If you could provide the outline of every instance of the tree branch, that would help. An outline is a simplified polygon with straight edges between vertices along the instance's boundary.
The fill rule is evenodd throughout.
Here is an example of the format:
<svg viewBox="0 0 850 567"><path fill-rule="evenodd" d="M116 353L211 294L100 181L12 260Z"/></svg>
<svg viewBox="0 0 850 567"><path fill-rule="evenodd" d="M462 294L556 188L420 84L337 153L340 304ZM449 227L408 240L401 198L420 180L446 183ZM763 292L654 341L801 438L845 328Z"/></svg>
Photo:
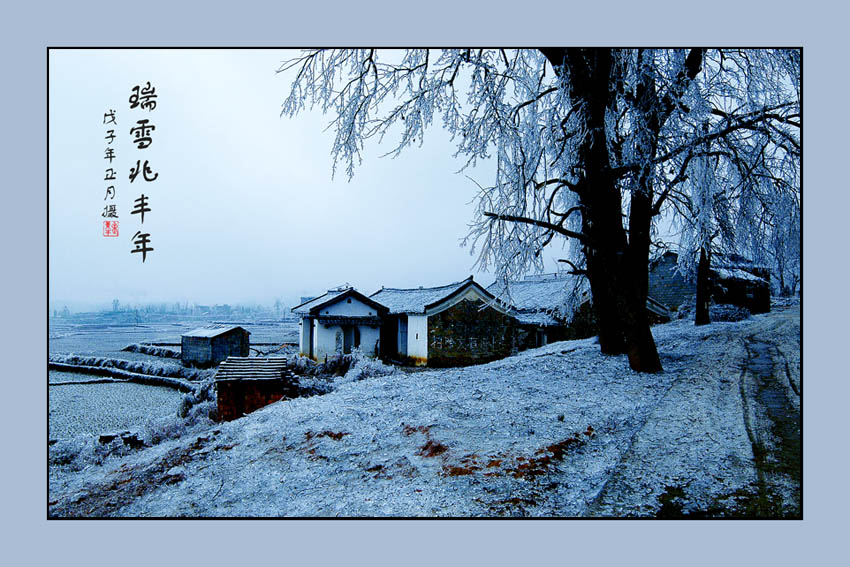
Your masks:
<svg viewBox="0 0 850 567"><path fill-rule="evenodd" d="M541 227L558 233L564 236L577 239L584 244L589 246L593 245L592 241L587 235L569 230L557 225L543 221L526 217L512 215L498 214L490 212L483 212L484 216L497 220L522 223Z"/></svg>

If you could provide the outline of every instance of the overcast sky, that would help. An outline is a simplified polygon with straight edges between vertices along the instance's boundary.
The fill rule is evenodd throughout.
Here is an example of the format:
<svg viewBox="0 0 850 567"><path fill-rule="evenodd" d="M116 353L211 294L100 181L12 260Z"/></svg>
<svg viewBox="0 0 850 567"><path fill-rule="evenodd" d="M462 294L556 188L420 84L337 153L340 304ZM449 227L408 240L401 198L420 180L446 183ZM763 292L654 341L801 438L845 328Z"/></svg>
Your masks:
<svg viewBox="0 0 850 567"><path fill-rule="evenodd" d="M457 172L462 163L452 158L453 146L438 124L427 132L423 148L410 148L399 158L379 157L391 148L369 145L351 183L341 168L332 181L331 131L323 131L330 118L317 111L290 119L279 115L292 79L274 71L295 53L277 50L51 50L49 64L49 305L109 303L116 297L124 304L169 301L192 301L200 303L291 302L303 295L314 295L346 282L369 294L382 287L436 286L473 275L486 285L493 275L474 272L470 249L459 247L473 214L474 182ZM130 109L131 88L149 81L157 91L155 110ZM149 148L137 149L129 129L145 118L156 127ZM102 236L104 205L117 204L119 237ZM116 196L107 199L105 150L115 148ZM127 179L137 160L147 160L158 177L154 182ZM139 254L131 252L136 231L149 233L152 250L143 264ZM143 222L130 212L142 192L149 197L150 209ZM491 169L481 165L470 174L482 183L492 182ZM103 124L103 114L115 109L117 126ZM107 144L107 129L115 127L117 139Z"/></svg>

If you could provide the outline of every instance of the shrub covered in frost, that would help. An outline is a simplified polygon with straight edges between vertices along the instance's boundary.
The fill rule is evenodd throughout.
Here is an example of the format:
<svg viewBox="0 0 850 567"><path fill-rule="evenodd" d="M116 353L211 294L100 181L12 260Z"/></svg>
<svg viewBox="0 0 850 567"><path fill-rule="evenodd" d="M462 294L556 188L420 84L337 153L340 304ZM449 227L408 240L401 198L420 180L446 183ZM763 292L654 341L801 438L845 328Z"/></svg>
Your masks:
<svg viewBox="0 0 850 567"><path fill-rule="evenodd" d="M327 358L324 362L317 363L305 356L299 356L292 359L288 364L296 374L307 376L327 376L332 375L341 376L345 374L351 366L357 354L337 354Z"/></svg>
<svg viewBox="0 0 850 567"><path fill-rule="evenodd" d="M198 418L200 408L204 408L200 413L205 414L209 418L210 412L209 404L216 405L215 382L210 378L198 384L192 392L184 394L179 405L177 414L179 418L186 420L187 419L194 421Z"/></svg>
<svg viewBox="0 0 850 567"><path fill-rule="evenodd" d="M215 375L215 369L208 369L204 370L184 367L174 363L162 361L135 361L93 356L83 356L71 354L55 354L49 356L49 362L79 366L86 366L102 368L113 368L145 375L187 379L192 380L202 380Z"/></svg>
<svg viewBox="0 0 850 567"><path fill-rule="evenodd" d="M386 365L374 358L367 356L356 349L350 354L339 354L329 357L325 362L317 363L305 356L298 356L291 359L288 365L299 378L299 385L305 395L323 394L332 391L335 384L346 383L376 376L383 376L397 372L394 367Z"/></svg>
<svg viewBox="0 0 850 567"><path fill-rule="evenodd" d="M734 322L744 320L750 318L751 314L748 309L729 304L717 304L712 302L709 307L709 314L711 322ZM696 306L694 297L693 296L680 307L676 318L693 320L695 317Z"/></svg>
<svg viewBox="0 0 850 567"><path fill-rule="evenodd" d="M148 355L166 358L181 358L181 350L176 350L171 348L139 343L133 343L122 349L124 351L131 352L135 352Z"/></svg>
<svg viewBox="0 0 850 567"><path fill-rule="evenodd" d="M110 441L101 441L99 437L93 437L89 435L84 435L69 439L61 439L49 446L49 465L73 471L79 471L91 465L101 465L109 457L116 456L121 457L129 454L135 450L134 446L124 441L121 435L116 434Z"/></svg>
<svg viewBox="0 0 850 567"><path fill-rule="evenodd" d="M380 360L366 356L356 350L351 357L351 363L350 367L342 378L337 380L337 383L342 383L361 380L373 377L389 375L398 372L395 367L383 364Z"/></svg>

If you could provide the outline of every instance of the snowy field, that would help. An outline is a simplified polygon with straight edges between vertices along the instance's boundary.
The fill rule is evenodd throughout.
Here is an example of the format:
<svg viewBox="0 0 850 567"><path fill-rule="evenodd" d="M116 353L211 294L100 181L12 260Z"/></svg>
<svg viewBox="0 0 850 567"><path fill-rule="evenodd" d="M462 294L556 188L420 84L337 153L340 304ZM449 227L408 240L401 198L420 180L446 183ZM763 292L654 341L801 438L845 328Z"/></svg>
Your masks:
<svg viewBox="0 0 850 567"><path fill-rule="evenodd" d="M150 323L136 325L119 325L83 323L71 323L51 318L49 326L49 354L63 354L72 353L116 357L128 360L144 360L146 355L120 351L129 344L148 342L180 343L182 334L210 323L205 321ZM244 323L235 321L231 324L239 324L251 333L250 339L251 343L267 343L298 342L298 321L287 321L266 324L258 323Z"/></svg>
<svg viewBox="0 0 850 567"><path fill-rule="evenodd" d="M185 516L570 516L654 516L667 512L747 516L766 483L753 451L752 401L745 400L748 346L755 339L771 344L774 365L780 372L791 396L800 389L800 312L797 304L743 321L696 327L689 320L653 327L665 372L654 376L629 371L626 358L601 356L594 339L556 343L486 365L408 373L399 372L356 380L357 367L341 378L331 394L279 402L231 423L194 422L179 436L142 450L96 460L86 453L68 457L50 467L50 515L166 517ZM800 510L792 481L770 497L778 516Z"/></svg>
<svg viewBox="0 0 850 567"><path fill-rule="evenodd" d="M50 387L49 404L49 439L65 439L83 435L97 435L141 428L152 419L175 415L182 393L170 388L132 383L99 383L95 384L72 384ZM77 382L88 377L76 373L50 372L50 382Z"/></svg>
<svg viewBox="0 0 850 567"><path fill-rule="evenodd" d="M48 393L50 439L66 439L82 435L97 435L127 429L137 430L164 416L175 416L182 394L175 390L157 386L137 384L99 384L51 386ZM180 343L181 334L208 323L204 321L172 322L150 322L137 325L119 325L93 322L77 323L51 318L49 329L49 355L54 356L72 355L93 356L143 363L152 368L170 368L180 370L180 361L121 350L130 344L148 342ZM251 334L251 342L297 342L297 320L276 323L241 323ZM47 382L75 382L100 378L95 376L49 370Z"/></svg>

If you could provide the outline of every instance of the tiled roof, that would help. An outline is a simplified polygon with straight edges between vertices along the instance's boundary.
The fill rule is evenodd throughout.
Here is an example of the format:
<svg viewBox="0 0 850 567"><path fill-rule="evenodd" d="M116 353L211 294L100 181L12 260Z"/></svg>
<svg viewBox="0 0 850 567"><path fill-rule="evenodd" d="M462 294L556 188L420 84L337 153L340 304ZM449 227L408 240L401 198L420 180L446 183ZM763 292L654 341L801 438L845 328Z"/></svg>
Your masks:
<svg viewBox="0 0 850 567"><path fill-rule="evenodd" d="M389 308L390 313L405 313L424 314L427 307L442 300L470 283L474 283L471 276L465 280L438 287L404 289L396 288L383 288L369 297Z"/></svg>
<svg viewBox="0 0 850 567"><path fill-rule="evenodd" d="M236 357L230 356L221 363L215 377L215 381L232 380L266 380L290 377L291 373L287 368L287 357Z"/></svg>
<svg viewBox="0 0 850 567"><path fill-rule="evenodd" d="M494 295L510 303L517 309L523 311L553 311L564 305L569 286L574 283L572 276L561 276L546 278L521 280L509 282L507 293L503 282L497 281L488 287L488 291Z"/></svg>
<svg viewBox="0 0 850 567"><path fill-rule="evenodd" d="M311 309L327 302L345 293L346 289L339 289L335 290L330 290L326 293L320 296L314 298L291 309L293 313L305 314L309 313Z"/></svg>
<svg viewBox="0 0 850 567"><path fill-rule="evenodd" d="M319 308L333 303L346 297L352 297L359 301L376 309L379 313L385 311L386 307L382 304L362 294L352 287L328 290L329 291L323 295L312 299L302 304L292 308L292 312L303 315L311 314L316 315Z"/></svg>

